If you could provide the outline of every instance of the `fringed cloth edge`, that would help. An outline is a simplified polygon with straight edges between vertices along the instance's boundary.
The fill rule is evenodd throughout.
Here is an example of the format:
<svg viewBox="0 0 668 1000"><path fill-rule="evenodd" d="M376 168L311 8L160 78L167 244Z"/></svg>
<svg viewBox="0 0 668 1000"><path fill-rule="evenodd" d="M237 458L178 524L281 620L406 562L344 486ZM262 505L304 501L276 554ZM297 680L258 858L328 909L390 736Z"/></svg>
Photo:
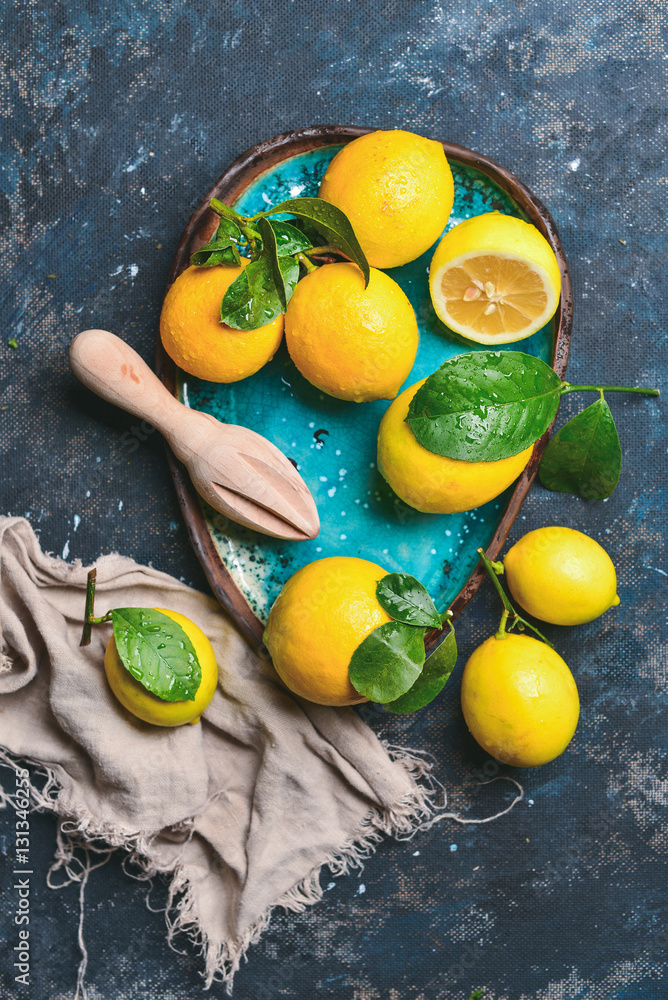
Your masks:
<svg viewBox="0 0 668 1000"><path fill-rule="evenodd" d="M269 924L273 910L278 907L291 912L301 912L321 899L324 891L320 883L321 870L325 867L336 877L361 868L385 836L404 841L446 819L462 824L480 824L490 822L509 812L524 796L524 788L514 779L503 775L480 784L490 784L498 780L510 781L518 791L509 806L493 815L480 819L470 819L447 811L447 792L433 774L427 753L384 744L389 756L407 772L412 782L412 790L390 809L371 809L355 833L272 905L239 938L221 943L210 940L202 931L196 915L192 881L187 866L177 858L164 865L150 856L153 842L159 832L143 833L99 823L92 815L62 816L59 810L60 788L56 774L49 768L32 761L26 761L34 770L28 782L33 811L51 812L58 817L57 845L54 860L47 874L47 884L55 890L74 883L79 883L79 914L78 941L82 957L78 969L75 1000L88 1000L85 978L88 955L83 936L85 888L91 871L107 862L116 847L128 853L127 861L139 870L139 876L125 870L132 877L148 881L157 874L171 875L165 912L168 945L178 953L174 940L180 934L184 934L203 958L205 989L209 989L213 982L222 982L231 995L234 977L251 946L257 943ZM0 746L0 762L16 771L22 767L7 750ZM10 805L16 808L14 800L0 785L0 809ZM54 881L58 872L63 881Z"/></svg>

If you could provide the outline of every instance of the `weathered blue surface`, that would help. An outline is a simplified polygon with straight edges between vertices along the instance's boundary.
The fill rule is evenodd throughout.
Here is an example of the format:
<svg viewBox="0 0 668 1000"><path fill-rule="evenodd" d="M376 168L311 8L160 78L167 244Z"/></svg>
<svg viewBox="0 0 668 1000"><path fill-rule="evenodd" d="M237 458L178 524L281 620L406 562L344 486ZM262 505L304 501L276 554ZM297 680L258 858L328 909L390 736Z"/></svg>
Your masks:
<svg viewBox="0 0 668 1000"><path fill-rule="evenodd" d="M478 149L516 172L551 209L572 265L576 308L569 380L666 386L666 4L497 0L318 4L311 2L59 2L41 5L6 0L0 9L2 144L0 148L0 215L4 269L0 355L0 445L3 457L2 511L31 516L46 549L88 561L113 548L206 587L187 542L158 437L81 389L67 370L66 345L83 326L110 327L151 359L164 284L181 229L204 191L239 151L278 132L317 122L403 127ZM299 916L278 914L236 979L236 1000L298 1000L315 995L341 1000L463 1000L480 984L488 1000L659 1000L668 998L666 967L666 550L666 427L664 403L619 395L610 399L624 448L623 480L610 501L598 505L533 489L512 536L545 523L570 524L602 541L619 567L621 606L593 624L548 632L576 675L582 702L581 724L569 753L541 770L513 772L526 788L526 801L493 825L463 828L447 822L405 844L384 843L359 876L333 879L322 903ZM86 902L89 992L97 1000L171 1000L200 995L199 960L189 946L181 957L166 946L162 917L144 909L145 888L127 878L118 859L91 875ZM460 667L436 705L414 718L389 718L372 709L366 714L386 739L430 751L455 808L485 816L508 797L502 784L480 785L495 768L467 735L458 708L458 681L467 655L495 627L498 609L487 587L460 618ZM42 883L53 849L55 825L48 817L33 817L32 939L35 1000L74 996L78 910L75 888L52 893ZM16 997L6 946L1 961L0 998ZM0 870L1 911L13 913L10 868ZM8 848L12 814L0 814L3 849ZM584 402L568 396L560 420ZM157 883L150 905L164 905L164 889ZM13 946L13 926L4 921L0 933ZM14 334L18 351L3 345Z"/></svg>

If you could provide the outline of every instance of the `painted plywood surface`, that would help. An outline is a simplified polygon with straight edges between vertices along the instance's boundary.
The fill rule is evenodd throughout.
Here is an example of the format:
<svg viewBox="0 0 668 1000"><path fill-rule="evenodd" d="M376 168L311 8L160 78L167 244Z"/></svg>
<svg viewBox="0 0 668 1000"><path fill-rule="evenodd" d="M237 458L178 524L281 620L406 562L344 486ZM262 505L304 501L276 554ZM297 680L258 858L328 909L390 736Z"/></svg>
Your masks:
<svg viewBox="0 0 668 1000"><path fill-rule="evenodd" d="M433 2L240 2L9 3L0 6L0 117L0 235L3 253L0 431L3 512L26 516L40 529L43 548L85 562L114 549L207 588L187 541L158 434L80 389L68 369L65 347L82 327L108 327L152 359L163 288L181 230L203 192L236 155L257 141L301 125L332 122L386 128L400 126L479 150L516 172L546 204L557 222L572 268L576 306L569 379L665 386L667 9L663 2ZM576 675L583 707L578 735L567 755L537 771L512 772L525 787L525 801L495 824L465 827L445 823L404 843L385 842L360 873L329 880L323 902L301 915L277 914L234 984L236 1000L325 997L335 1000L466 1000L473 987L485 986L487 1000L661 1000L666 997L666 624L666 424L663 403L619 396L611 400L625 453L621 485L609 501L597 505L533 488L511 537L544 524L569 524L602 541L619 567L621 607L591 625L547 631ZM188 944L179 956L166 945L163 917L145 909L146 887L129 880L118 856L90 877L86 902L89 995L96 1000L172 1000L199 995L198 958ZM465 730L458 706L459 675L467 654L496 627L497 607L486 587L461 618L459 672L433 707L414 717L391 718L370 707L364 715L385 739L431 753L452 805L468 817L488 815L508 801L509 785L484 781L511 772L487 759ZM56 833L50 818L32 816L34 997L39 1000L73 997L78 950L77 890L50 891L44 884ZM6 948L0 961L0 998L17 996ZM0 907L12 913L11 865L0 868ZM165 887L156 882L148 900L154 909L165 905ZM9 852L10 813L0 815L3 848ZM560 421L581 404L568 397Z"/></svg>

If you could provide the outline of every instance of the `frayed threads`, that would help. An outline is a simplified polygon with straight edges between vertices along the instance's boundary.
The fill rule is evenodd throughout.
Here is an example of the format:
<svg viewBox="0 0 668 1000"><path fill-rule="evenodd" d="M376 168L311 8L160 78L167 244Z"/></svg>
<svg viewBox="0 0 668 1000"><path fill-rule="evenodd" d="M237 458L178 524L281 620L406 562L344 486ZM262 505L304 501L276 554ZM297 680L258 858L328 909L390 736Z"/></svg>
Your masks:
<svg viewBox="0 0 668 1000"><path fill-rule="evenodd" d="M234 977L251 946L257 943L269 924L274 907L297 913L320 901L323 895L319 877L325 867L336 877L361 868L386 836L405 841L447 819L464 825L489 823L508 813L524 796L524 789L514 778L499 776L481 784L502 780L510 781L519 791L509 806L489 817L471 819L447 811L447 791L434 774L431 753L384 744L387 753L411 778L410 792L389 808L371 810L351 837L304 878L286 892L237 938L230 941L214 941L205 935L200 924L194 880L178 856L162 866L158 857L153 857L155 835L140 834L101 824L89 815L61 819L58 828L56 857L46 879L51 888L60 888L73 883L79 883L79 913L78 940L82 958L78 967L75 1000L87 1000L88 996L84 982L88 956L83 934L85 890L91 871L107 862L114 848L121 847L130 855L128 860L140 869L139 878L148 879L159 872L171 875L168 900L165 912L169 948L181 954L173 941L178 934L184 933L203 959L205 990L215 982L222 982L229 996L232 991ZM30 791L33 808L58 814L60 790L56 776L49 768L42 768L32 776L46 779L41 789L31 778ZM18 764L0 747L0 761L18 771ZM0 806L13 803L12 797L0 788ZM181 832L189 839L192 834L191 821L186 821ZM56 885L52 877L61 870L67 878ZM102 860L92 863L93 854L101 856ZM83 860L75 854L83 851Z"/></svg>

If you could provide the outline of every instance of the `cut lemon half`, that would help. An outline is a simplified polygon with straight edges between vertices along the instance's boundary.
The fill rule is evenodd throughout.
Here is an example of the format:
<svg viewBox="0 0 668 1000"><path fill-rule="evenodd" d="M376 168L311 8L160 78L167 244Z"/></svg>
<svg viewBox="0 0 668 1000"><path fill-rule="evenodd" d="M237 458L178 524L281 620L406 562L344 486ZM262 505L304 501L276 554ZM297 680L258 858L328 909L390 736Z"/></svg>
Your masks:
<svg viewBox="0 0 668 1000"><path fill-rule="evenodd" d="M557 259L549 243L534 226L514 217L495 212L473 217L452 228L442 239L432 259L429 276L430 293L437 316L451 329L465 338L483 344L504 344L526 338L542 328L553 316L559 303L561 280Z"/></svg>

